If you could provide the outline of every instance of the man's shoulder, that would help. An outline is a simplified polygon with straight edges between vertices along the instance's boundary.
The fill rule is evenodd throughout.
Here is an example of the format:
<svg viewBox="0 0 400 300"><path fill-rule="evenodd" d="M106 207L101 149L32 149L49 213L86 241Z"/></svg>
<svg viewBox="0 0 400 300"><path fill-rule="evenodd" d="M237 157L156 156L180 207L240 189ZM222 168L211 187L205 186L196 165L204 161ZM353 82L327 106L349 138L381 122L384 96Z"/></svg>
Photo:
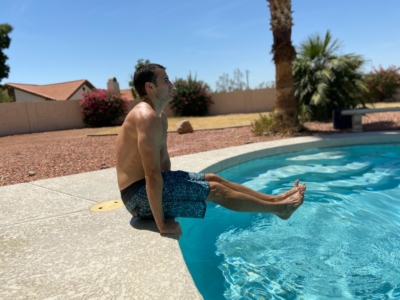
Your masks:
<svg viewBox="0 0 400 300"><path fill-rule="evenodd" d="M157 118L157 116L153 109L146 103L142 102L140 102L131 110L127 116L127 118L138 121L143 121L155 119Z"/></svg>
<svg viewBox="0 0 400 300"><path fill-rule="evenodd" d="M128 122L134 126L137 130L142 131L157 131L161 128L162 120L149 105L145 104L138 107L134 107L131 112L132 114L128 116Z"/></svg>

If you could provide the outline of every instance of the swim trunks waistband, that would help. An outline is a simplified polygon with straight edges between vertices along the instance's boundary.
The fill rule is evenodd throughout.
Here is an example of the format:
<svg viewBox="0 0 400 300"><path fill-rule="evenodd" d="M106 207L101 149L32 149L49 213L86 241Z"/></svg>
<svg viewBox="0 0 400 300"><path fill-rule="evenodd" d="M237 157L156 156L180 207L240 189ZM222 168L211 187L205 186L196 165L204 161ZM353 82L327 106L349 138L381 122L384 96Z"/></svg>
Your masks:
<svg viewBox="0 0 400 300"><path fill-rule="evenodd" d="M145 186L146 183L144 178L133 183L124 189L120 191L123 202L126 206L126 202L140 189Z"/></svg>

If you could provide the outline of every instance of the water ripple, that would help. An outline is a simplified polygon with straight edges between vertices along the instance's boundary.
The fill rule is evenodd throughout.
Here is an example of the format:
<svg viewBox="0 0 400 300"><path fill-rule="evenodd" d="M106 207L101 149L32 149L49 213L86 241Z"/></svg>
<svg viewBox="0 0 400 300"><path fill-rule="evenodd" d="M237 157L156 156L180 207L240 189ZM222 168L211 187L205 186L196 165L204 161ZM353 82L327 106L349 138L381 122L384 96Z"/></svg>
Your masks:
<svg viewBox="0 0 400 300"><path fill-rule="evenodd" d="M190 236L184 234L180 242L184 257L198 287L205 299L400 299L400 144L364 147L350 147L326 150L312 149L302 152L258 160L238 166L220 173L224 177L265 193L278 194L288 190L297 177L307 184L305 203L287 222L270 215L233 213L221 207L209 206L206 217L201 226L185 220L182 228L191 231ZM204 270L211 278L201 278L192 272L191 261L210 263L210 269ZM217 289L212 295L205 291L211 285ZM193 238L194 247L204 247L197 251L190 246Z"/></svg>

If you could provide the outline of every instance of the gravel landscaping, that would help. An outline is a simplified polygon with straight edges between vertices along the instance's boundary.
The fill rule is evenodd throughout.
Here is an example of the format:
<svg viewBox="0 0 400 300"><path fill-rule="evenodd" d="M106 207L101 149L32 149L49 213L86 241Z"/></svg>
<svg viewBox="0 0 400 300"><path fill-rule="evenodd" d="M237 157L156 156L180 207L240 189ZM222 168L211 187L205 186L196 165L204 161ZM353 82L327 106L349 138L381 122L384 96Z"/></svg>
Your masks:
<svg viewBox="0 0 400 300"><path fill-rule="evenodd" d="M99 130L98 129L86 128L82 129L15 135L0 138L0 186L2 186L43 179L57 177L115 167L115 147L116 135L100 136L90 136ZM175 132L168 133L168 149L171 157L199 152L252 143L268 141L292 137L293 136L253 136L250 126L241 127L210 130L199 130L189 134L180 135ZM364 131L392 130L400 130L400 112L387 112L383 113L374 113L363 117L363 125ZM331 122L310 122L305 124L309 131L301 133L295 136L301 136L327 134L338 134L352 131L350 130L334 130Z"/></svg>

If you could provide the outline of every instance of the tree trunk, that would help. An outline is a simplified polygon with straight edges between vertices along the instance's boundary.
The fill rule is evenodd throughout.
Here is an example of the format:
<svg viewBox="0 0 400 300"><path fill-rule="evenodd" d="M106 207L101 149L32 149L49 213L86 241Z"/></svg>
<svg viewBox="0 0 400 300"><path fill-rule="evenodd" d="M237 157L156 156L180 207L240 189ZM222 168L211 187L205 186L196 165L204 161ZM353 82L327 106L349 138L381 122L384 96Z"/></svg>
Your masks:
<svg viewBox="0 0 400 300"><path fill-rule="evenodd" d="M297 117L297 111L295 99L294 94L293 75L292 70L292 63L289 59L288 61L281 61L275 63L276 73L276 88L275 107L274 114L277 118L286 117Z"/></svg>
<svg viewBox="0 0 400 300"><path fill-rule="evenodd" d="M297 123L297 111L294 93L294 84L292 66L292 62L296 57L296 53L291 41L291 28L293 24L292 21L291 0L266 0L269 2L269 6L271 17L271 29L273 33L273 43L272 50L276 71L276 88L275 109L274 114L276 118L281 119L285 117L289 117L295 119Z"/></svg>

